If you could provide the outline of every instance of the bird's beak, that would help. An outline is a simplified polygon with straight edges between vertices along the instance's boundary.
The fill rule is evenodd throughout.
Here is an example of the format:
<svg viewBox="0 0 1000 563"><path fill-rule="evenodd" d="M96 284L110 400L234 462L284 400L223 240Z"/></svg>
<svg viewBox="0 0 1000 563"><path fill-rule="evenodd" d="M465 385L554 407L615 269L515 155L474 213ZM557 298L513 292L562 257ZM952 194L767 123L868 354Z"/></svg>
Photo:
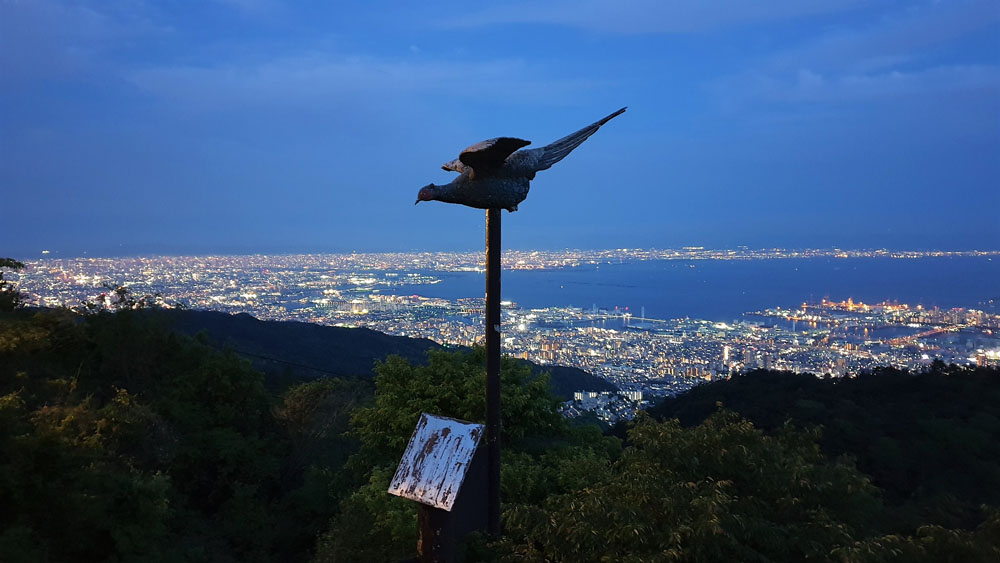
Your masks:
<svg viewBox="0 0 1000 563"><path fill-rule="evenodd" d="M415 205L419 204L421 200L419 199L418 198L415 202Z"/></svg>

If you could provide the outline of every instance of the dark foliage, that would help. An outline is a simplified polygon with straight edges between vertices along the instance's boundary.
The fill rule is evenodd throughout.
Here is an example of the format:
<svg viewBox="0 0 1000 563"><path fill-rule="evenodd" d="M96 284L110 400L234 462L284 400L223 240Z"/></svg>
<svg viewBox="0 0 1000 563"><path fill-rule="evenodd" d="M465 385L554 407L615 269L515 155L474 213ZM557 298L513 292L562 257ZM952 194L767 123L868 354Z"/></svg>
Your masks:
<svg viewBox="0 0 1000 563"><path fill-rule="evenodd" d="M368 373L376 358L403 351L427 364L425 350L439 348L426 341L398 338L364 330L339 329L294 323L263 323L250 317L160 309L123 291L115 291L106 305L84 308L84 314L68 310L20 310L0 313L0 506L0 549L4 561L129 560L158 561L302 561L310 558L319 537L347 497L356 496L358 474L368 477L373 467L387 467L395 461L367 459L371 467L344 469L345 462L361 445L350 432L349 419L372 399L373 383L367 378L303 377L286 369L279 385L267 385L266 378L237 353L243 346L280 358L321 363L335 373ZM533 375L525 362L506 362L508 377L530 379L535 411L522 413L522 423L542 419L563 426L554 409L547 376ZM473 409L482 395L471 388L461 392ZM448 396L448 385L427 390L438 400ZM481 351L461 362L464 367L482 363ZM194 337L175 332L173 327L186 322ZM396 355L387 365L411 365ZM224 334L214 341L205 328Z"/></svg>
<svg viewBox="0 0 1000 563"><path fill-rule="evenodd" d="M323 378L274 386L229 344L221 346L202 331L192 338L169 328L182 314L131 306L127 295L117 313L19 309L0 313L0 557L4 561L357 561L402 559L413 554L415 527L413 503L386 494L386 485L421 411L477 421L483 417L483 351L431 351L416 363L394 355L377 364L375 380ZM913 375L886 370L855 380L832 381L765 372L702 388L656 409L657 416L684 421L643 419L629 430L626 445L591 426L575 428L558 416L548 379L520 361L503 361L503 496L507 534L500 542L471 541L467 557L511 560L834 561L994 561L1000 558L1000 516L976 503L996 503L997 372L937 366L932 373ZM236 323L296 331L305 340L311 328L237 318ZM328 347L311 358L336 357L337 349ZM718 410L718 400L743 414ZM854 466L852 456L882 489Z"/></svg>
<svg viewBox="0 0 1000 563"><path fill-rule="evenodd" d="M430 340L392 336L362 328L333 327L307 323L286 321L262 321L246 313L233 315L221 312L185 310L162 310L149 313L162 320L173 329L192 336L204 331L210 342L221 347L228 347L250 359L257 368L268 373L282 373L290 369L297 378L308 379L324 376L370 376L375 363L389 355L399 355L411 361L423 362L427 350L439 347Z"/></svg>
<svg viewBox="0 0 1000 563"><path fill-rule="evenodd" d="M762 370L696 388L651 409L649 414L660 419L678 418L683 425L696 425L712 414L720 404L741 414L760 428L773 433L789 421L800 428L819 427L823 430L819 443L830 459L845 455L855 458L859 470L871 476L875 485L883 489L886 503L897 508L894 530L912 532L918 525L930 523L951 527L973 527L982 521L981 504L1000 505L1000 369L968 368L937 363L921 374L885 368L854 378L818 378L807 375Z"/></svg>
<svg viewBox="0 0 1000 563"><path fill-rule="evenodd" d="M538 505L517 507L507 513L510 555L526 561L790 561L827 560L831 549L853 545L854 539L875 533L874 524L881 508L875 488L849 464L825 462L811 435L789 431L769 437L733 412L718 412L696 427L684 429L675 420L659 423L643 416L629 431L630 446L611 470L591 481L585 490L551 495Z"/></svg>
<svg viewBox="0 0 1000 563"><path fill-rule="evenodd" d="M426 351L445 349L430 340L393 336L367 329L335 327L296 322L262 321L247 314L232 315L221 312L166 309L146 313L163 320L171 328L190 335L206 332L210 341L220 347L228 347L247 358L274 382L294 382L326 376L347 377L371 377L374 364L391 355L399 356L414 364L426 364ZM535 375L548 372L550 385L555 394L568 400L575 391L582 389L602 391L616 389L612 384L576 368L555 366L540 366L524 361Z"/></svg>
<svg viewBox="0 0 1000 563"><path fill-rule="evenodd" d="M337 499L326 492L336 481L332 474L354 448L344 436L350 411L368 396L368 390L333 380L316 381L319 391L294 387L278 399L266 392L263 376L231 352L221 352L200 341L171 332L133 310L82 316L66 310L22 311L0 315L0 507L0 550L4 561L258 561L307 559L321 530L337 507Z"/></svg>
<svg viewBox="0 0 1000 563"><path fill-rule="evenodd" d="M17 289L14 284L4 278L3 268L11 270L19 270L24 268L24 264L11 258L0 258L0 312L7 311L12 311L22 305L23 296Z"/></svg>
<svg viewBox="0 0 1000 563"><path fill-rule="evenodd" d="M430 351L426 365L414 365L399 357L391 357L377 366L375 403L356 410L351 424L362 446L348 465L355 473L355 490L343 501L341 514L331 521L331 528L321 539L316 561L396 561L412 554L416 541L416 509L413 502L385 494L390 480L421 413L425 412L482 423L485 415L485 351L481 348L465 352ZM573 490L605 470L619 448L618 440L603 437L597 428L573 428L557 413L557 399L551 394L545 376L533 376L528 365L505 357L501 367L502 437L502 493L507 502L539 502L549 494Z"/></svg>
<svg viewBox="0 0 1000 563"><path fill-rule="evenodd" d="M578 368L566 366L540 366L524 360L520 360L530 366L533 374L537 375L543 372L548 374L550 390L558 398L562 401L572 400L574 392L583 390L592 391L609 391L614 392L619 389L613 384L605 380L590 374Z"/></svg>

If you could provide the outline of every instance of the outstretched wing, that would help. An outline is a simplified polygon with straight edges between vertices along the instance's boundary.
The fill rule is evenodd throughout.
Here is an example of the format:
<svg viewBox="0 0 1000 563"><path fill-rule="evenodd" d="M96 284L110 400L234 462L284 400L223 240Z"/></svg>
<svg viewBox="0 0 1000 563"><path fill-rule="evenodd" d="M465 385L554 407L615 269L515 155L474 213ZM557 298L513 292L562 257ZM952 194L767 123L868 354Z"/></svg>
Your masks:
<svg viewBox="0 0 1000 563"><path fill-rule="evenodd" d="M593 134L603 125L615 117L625 112L627 108L624 107L600 120L569 135L541 148L529 150L533 170L538 171L547 169L566 156Z"/></svg>
<svg viewBox="0 0 1000 563"><path fill-rule="evenodd" d="M502 167L507 157L519 149L530 144L530 141L508 137L501 137L480 142L463 150L459 157L459 161L466 166L473 168L478 173L484 173ZM447 163L446 167L453 163ZM445 168L454 170L455 168Z"/></svg>

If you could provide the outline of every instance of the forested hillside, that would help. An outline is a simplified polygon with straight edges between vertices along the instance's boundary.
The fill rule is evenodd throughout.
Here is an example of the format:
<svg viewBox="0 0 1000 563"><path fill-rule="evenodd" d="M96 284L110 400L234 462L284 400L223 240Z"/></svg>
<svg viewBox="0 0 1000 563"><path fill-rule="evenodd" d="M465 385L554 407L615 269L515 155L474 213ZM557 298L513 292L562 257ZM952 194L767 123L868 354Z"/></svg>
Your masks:
<svg viewBox="0 0 1000 563"><path fill-rule="evenodd" d="M949 526L970 526L981 519L980 505L1000 506L1000 372L995 369L948 366L937 362L924 373L913 374L887 367L855 378L819 378L762 370L697 388L681 396L670 399L650 410L650 415L662 420L674 418L689 426L701 423L722 405L738 413L766 432L778 432L787 424L797 428L820 430L819 445L830 460L846 455L884 491L885 502L896 509L896 529L909 529L927 522Z"/></svg>
<svg viewBox="0 0 1000 563"><path fill-rule="evenodd" d="M246 360L203 335L178 334L160 317L132 310L81 315L67 310L21 311L0 313L0 510L0 553L5 561L393 561L413 556L417 538L414 503L386 494L388 482L421 411L481 422L484 409L483 351L430 350L420 363L393 356L376 365L374 379L325 377L275 388ZM997 371L969 372L956 367L919 376L891 373L870 376L894 404L873 415L867 398L823 391L829 402L794 390L832 385L806 376L767 374L786 383L756 392L756 376L729 382L740 389L719 411L713 395L694 395L678 423L665 405L627 430L627 440L602 434L596 427L571 427L559 415L547 380L522 363L506 360L503 365L503 459L504 537L492 544L476 537L463 548L467 560L546 561L648 560L675 561L995 561L1000 554L1000 515L974 501L995 505L995 410L970 411L994 400ZM896 444L902 455L867 458L901 437L886 421L909 410L924 414L925 429ZM951 455L954 466L913 471L907 458L922 455L938 464ZM908 479L884 485L879 471L902 471ZM855 430L837 421L845 415Z"/></svg>
<svg viewBox="0 0 1000 563"><path fill-rule="evenodd" d="M415 363L425 363L427 350L445 348L430 340L389 335L364 328L348 328L289 321L261 321L247 314L232 315L220 312L177 309L153 309L141 313L159 319L168 328L193 336L204 332L209 342L218 347L227 347L250 360L254 367L264 372L272 386L327 376L370 378L374 364L390 355L397 355ZM545 371L550 374L550 387L557 396L569 401L574 391L583 389L600 391L616 389L614 385L576 368L561 366L540 366L526 361L536 375Z"/></svg>

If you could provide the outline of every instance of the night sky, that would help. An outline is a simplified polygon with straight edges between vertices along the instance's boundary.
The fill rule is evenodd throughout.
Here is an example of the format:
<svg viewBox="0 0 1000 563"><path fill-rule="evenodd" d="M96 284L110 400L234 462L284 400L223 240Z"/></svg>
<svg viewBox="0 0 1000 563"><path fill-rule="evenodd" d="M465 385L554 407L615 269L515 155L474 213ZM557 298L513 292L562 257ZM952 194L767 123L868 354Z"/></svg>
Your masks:
<svg viewBox="0 0 1000 563"><path fill-rule="evenodd" d="M468 145L494 136L517 136L544 145L625 106L630 107L564 160L538 176L519 212L503 216L504 245L516 248L724 247L751 246L947 249L1000 249L1000 2L951 0L940 2L745 0L485 2L285 2L254 0L189 2L0 0L0 256L23 258L82 255L457 250L482 248L484 212L435 202L413 206L419 187L451 180L439 167Z"/></svg>

